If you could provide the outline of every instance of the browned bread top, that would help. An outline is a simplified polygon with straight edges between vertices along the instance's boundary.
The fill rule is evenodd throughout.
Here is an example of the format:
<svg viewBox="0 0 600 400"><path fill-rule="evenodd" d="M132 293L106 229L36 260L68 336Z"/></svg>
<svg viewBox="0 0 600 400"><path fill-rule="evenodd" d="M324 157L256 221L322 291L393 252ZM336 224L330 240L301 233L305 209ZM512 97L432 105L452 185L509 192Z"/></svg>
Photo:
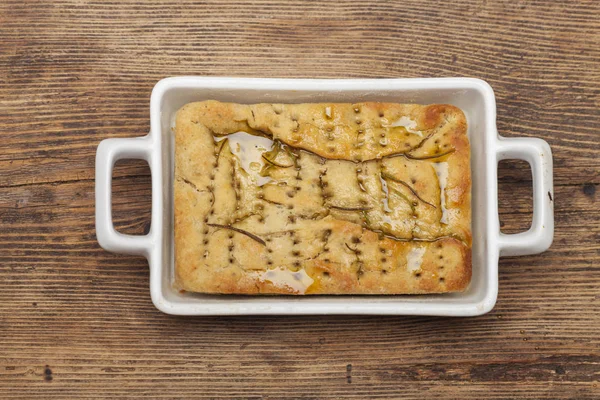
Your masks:
<svg viewBox="0 0 600 400"><path fill-rule="evenodd" d="M206 101L186 105L177 113L175 129L175 248L177 284L184 290L213 293L366 294L437 293L463 290L469 283L471 274L470 185L470 158L466 121L461 110L454 106L376 103L339 104L265 104L247 105Z"/></svg>

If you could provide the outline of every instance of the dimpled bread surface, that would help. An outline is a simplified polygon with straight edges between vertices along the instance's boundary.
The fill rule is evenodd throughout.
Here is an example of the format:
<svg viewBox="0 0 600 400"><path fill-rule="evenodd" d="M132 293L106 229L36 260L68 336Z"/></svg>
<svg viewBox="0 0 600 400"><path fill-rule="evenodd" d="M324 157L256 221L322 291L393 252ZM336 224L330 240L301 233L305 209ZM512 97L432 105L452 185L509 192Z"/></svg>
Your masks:
<svg viewBox="0 0 600 400"><path fill-rule="evenodd" d="M182 290L206 293L239 294L422 294L463 291L468 285L471 277L471 198L470 153L465 115L455 106L378 103L262 104L246 105L213 101L186 104L177 113L175 123L175 284Z"/></svg>

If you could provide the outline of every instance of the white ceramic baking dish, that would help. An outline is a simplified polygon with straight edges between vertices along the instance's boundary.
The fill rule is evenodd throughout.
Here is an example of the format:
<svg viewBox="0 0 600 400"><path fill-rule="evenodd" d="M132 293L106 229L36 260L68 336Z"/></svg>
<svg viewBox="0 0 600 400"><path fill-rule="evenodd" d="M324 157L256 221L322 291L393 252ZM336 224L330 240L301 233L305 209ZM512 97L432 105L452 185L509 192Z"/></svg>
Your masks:
<svg viewBox="0 0 600 400"><path fill-rule="evenodd" d="M491 311L496 301L498 289L498 257L541 253L549 247L553 239L552 164L551 149L544 140L529 138L504 138L497 134L495 97L492 88L484 81L470 78L321 80L317 79L268 79L201 77L176 77L162 80L153 88L150 107L151 131L145 137L103 140L99 145L96 160L96 230L99 244L108 251L146 256L150 269L150 289L152 300L158 309L168 314L187 315L300 314L391 314L457 316L475 316ZM464 293L410 296L233 296L181 293L173 287L174 265L173 201L174 145L171 128L174 114L185 103L208 99L244 103L275 102L287 103L380 101L406 103L448 103L460 107L466 115L472 152L472 192L473 272L471 285ZM112 223L111 202L111 178L115 161L128 158L145 159L149 164L152 176L152 219L149 234L142 236L125 235L116 231ZM499 227L497 190L497 163L503 159L521 159L531 164L533 179L533 224L527 232L509 235L501 233Z"/></svg>

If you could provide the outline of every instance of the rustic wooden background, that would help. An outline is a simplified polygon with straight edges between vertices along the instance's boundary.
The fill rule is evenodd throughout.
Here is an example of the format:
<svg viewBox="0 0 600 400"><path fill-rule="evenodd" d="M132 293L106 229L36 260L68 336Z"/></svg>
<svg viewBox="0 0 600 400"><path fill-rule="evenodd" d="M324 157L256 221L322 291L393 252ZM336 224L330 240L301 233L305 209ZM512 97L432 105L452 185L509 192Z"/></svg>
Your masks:
<svg viewBox="0 0 600 400"><path fill-rule="evenodd" d="M600 40L600 3L596 1L345 1L330 2L242 1L9 1L0 3L0 398L228 398L464 398L600 398ZM496 90L501 135L541 137L550 143L554 152L556 233L553 247L543 255L501 259L500 291L497 308L486 316L468 319L401 317L318 317L177 318L159 313L150 302L146 260L104 252L96 242L94 226L94 155L101 139L142 135L149 131L149 98L153 85L163 77L183 74L278 77L418 77L471 76L487 80ZM149 230L150 194L149 170L142 162L123 162L116 168L113 187L116 223L123 232L140 233ZM501 222L506 233L526 229L531 219L531 174L525 163L503 162L500 169Z"/></svg>

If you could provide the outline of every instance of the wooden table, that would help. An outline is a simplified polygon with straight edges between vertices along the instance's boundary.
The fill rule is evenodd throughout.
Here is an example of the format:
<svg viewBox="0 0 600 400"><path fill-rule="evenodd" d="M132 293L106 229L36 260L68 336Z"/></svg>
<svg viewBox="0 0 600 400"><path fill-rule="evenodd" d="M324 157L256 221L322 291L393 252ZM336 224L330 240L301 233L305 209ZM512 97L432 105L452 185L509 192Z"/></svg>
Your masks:
<svg viewBox="0 0 600 400"><path fill-rule="evenodd" d="M0 386L0 398L226 398L462 398L600 398L600 94L600 1L385 1L291 2L266 0L189 2L185 1L10 1L0 4ZM171 75L210 75L280 77L421 77L468 76L486 79L495 89L498 105L498 127L502 135L544 138L554 151L556 233L553 248L541 255L500 260L500 294L495 310L484 316L466 319L404 317L297 317L183 318L160 314L151 303L146 260L104 252L97 244L94 226L94 155L101 139L144 135L149 131L149 95L157 80ZM150 170L142 162L122 162L114 172L114 218L121 232L140 234L150 228ZM505 233L525 230L531 221L531 172L523 162L502 162L500 169L500 217Z"/></svg>

